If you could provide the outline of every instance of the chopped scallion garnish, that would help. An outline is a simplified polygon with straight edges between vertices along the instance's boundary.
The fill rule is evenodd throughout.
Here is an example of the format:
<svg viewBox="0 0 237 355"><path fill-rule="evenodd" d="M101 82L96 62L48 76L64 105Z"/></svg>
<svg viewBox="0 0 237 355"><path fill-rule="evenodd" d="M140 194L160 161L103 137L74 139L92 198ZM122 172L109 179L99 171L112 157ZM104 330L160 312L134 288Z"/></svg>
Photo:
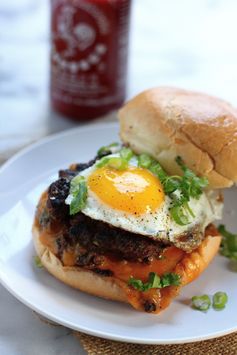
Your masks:
<svg viewBox="0 0 237 355"><path fill-rule="evenodd" d="M213 296L212 304L213 308L217 310L221 310L224 309L228 300L228 297L226 293L224 292L218 291L220 292L216 292Z"/></svg>
<svg viewBox="0 0 237 355"><path fill-rule="evenodd" d="M134 154L133 152L130 148L124 147L120 150L119 154L120 152L120 157L125 160L128 161L132 158Z"/></svg>
<svg viewBox="0 0 237 355"><path fill-rule="evenodd" d="M192 299L192 307L197 310L203 311L207 311L210 308L211 304L211 300L209 296L205 294L206 295L198 296L193 296Z"/></svg>
<svg viewBox="0 0 237 355"><path fill-rule="evenodd" d="M102 146L97 152L97 156L100 158L104 156L115 152L119 150L120 144L116 142L114 142L112 143L107 146Z"/></svg>
<svg viewBox="0 0 237 355"><path fill-rule="evenodd" d="M207 295L195 296L192 297L192 308L202 311L206 311L212 306L216 310L223 310L225 307L228 301L228 297L226 293L225 292L219 291L214 294L211 302L211 298Z"/></svg>
<svg viewBox="0 0 237 355"><path fill-rule="evenodd" d="M222 239L220 249L220 254L230 259L230 260L237 261L237 235L229 232L230 231L227 231L224 225L220 225L218 228L219 233L222 235Z"/></svg>
<svg viewBox="0 0 237 355"><path fill-rule="evenodd" d="M138 166L142 168L149 169L151 165L154 160L154 159L149 156L149 155L144 153L144 154L139 155L138 158Z"/></svg>
<svg viewBox="0 0 237 355"><path fill-rule="evenodd" d="M144 283L142 280L131 277L128 282L128 286L129 285L138 290L142 292L148 291L149 289L156 288L162 288L170 286L178 286L181 284L180 275L173 273L167 273L160 277L154 272L150 272L148 278L148 282Z"/></svg>
<svg viewBox="0 0 237 355"><path fill-rule="evenodd" d="M34 256L34 262L36 267L39 268L43 268L43 265L40 258L38 257L40 256Z"/></svg>
<svg viewBox="0 0 237 355"><path fill-rule="evenodd" d="M123 170L127 169L128 165L128 161L120 157L103 157L100 161L96 163L96 167L99 168L103 168L101 167L107 166L114 169L119 170Z"/></svg>
<svg viewBox="0 0 237 355"><path fill-rule="evenodd" d="M87 195L87 187L86 182L84 177L80 175L78 175L72 179L70 185L70 195L71 199L70 204L70 215L73 215L77 213L83 209L86 203Z"/></svg>
<svg viewBox="0 0 237 355"><path fill-rule="evenodd" d="M187 211L183 205L179 206L175 206L170 208L170 213L174 221L178 224L183 226L188 224L190 223L189 216L187 212Z"/></svg>
<svg viewBox="0 0 237 355"><path fill-rule="evenodd" d="M128 166L128 161L122 158L118 157L111 157L108 162L107 165L112 168L118 170L126 170Z"/></svg>

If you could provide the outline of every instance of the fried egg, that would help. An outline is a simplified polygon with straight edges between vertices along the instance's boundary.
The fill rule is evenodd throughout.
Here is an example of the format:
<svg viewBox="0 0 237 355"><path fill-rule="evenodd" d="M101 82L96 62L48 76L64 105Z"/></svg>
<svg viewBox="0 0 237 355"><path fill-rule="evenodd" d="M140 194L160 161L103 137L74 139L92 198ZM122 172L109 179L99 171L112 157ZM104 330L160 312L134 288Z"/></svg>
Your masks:
<svg viewBox="0 0 237 355"><path fill-rule="evenodd" d="M85 207L80 211L93 219L102 221L136 234L148 236L156 239L174 243L179 236L198 227L204 231L207 225L214 220L221 217L222 203L217 201L215 196L210 197L204 192L199 199L191 199L189 204L195 216L189 224L182 226L176 223L172 218L169 209L171 204L171 200L169 196L165 195L161 183L158 178L146 169L138 167L136 159L131 159L126 170L117 170L106 166L99 168L94 165L79 174L85 177L88 191L88 195ZM110 157L119 155L113 154Z"/></svg>

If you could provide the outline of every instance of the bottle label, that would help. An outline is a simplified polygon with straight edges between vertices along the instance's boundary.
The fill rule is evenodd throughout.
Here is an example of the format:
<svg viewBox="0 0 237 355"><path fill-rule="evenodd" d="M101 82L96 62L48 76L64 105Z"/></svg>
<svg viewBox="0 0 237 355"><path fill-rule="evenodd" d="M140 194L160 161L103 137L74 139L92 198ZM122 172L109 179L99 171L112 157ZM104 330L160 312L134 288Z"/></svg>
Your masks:
<svg viewBox="0 0 237 355"><path fill-rule="evenodd" d="M52 98L61 102L81 106L96 106L112 104L121 99L124 93L126 71L128 22L127 18L128 6L128 1L121 0L103 1L61 0L52 0L52 12L51 83Z"/></svg>

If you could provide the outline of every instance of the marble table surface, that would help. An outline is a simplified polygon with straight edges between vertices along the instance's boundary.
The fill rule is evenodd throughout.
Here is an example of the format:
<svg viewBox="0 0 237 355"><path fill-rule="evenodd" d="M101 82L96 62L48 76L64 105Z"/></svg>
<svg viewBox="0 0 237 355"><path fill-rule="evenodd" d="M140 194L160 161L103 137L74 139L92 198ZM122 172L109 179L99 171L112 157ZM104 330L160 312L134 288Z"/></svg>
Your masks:
<svg viewBox="0 0 237 355"><path fill-rule="evenodd" d="M183 0L178 1L168 0L133 0L128 87L128 98L146 88L158 85L173 85L203 91L222 97L237 105L237 44L236 40L237 26L236 16L237 4L236 0L201 0L197 1ZM49 45L49 0L12 0L10 1L0 1L0 163L2 163L22 147L49 134L78 125L51 112L48 100ZM72 336L71 331L62 327L51 327L43 323L26 307L16 300L0 285L0 355L81 354L85 353L77 340ZM100 121L116 119L117 114L113 113Z"/></svg>

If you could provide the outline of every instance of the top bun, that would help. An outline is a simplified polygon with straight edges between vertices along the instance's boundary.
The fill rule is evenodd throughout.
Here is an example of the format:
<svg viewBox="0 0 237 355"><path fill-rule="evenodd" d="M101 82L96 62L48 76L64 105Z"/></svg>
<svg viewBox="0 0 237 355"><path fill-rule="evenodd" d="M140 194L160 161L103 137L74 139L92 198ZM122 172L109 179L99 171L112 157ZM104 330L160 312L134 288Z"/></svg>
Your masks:
<svg viewBox="0 0 237 355"><path fill-rule="evenodd" d="M209 181L209 188L226 188L237 182L237 110L225 101L205 94L169 87L157 87L143 92L128 102L119 112L121 140L128 145L137 153L148 153L158 160L169 174L180 174L181 172L174 160L177 155L181 156L187 166L201 176L206 176Z"/></svg>

